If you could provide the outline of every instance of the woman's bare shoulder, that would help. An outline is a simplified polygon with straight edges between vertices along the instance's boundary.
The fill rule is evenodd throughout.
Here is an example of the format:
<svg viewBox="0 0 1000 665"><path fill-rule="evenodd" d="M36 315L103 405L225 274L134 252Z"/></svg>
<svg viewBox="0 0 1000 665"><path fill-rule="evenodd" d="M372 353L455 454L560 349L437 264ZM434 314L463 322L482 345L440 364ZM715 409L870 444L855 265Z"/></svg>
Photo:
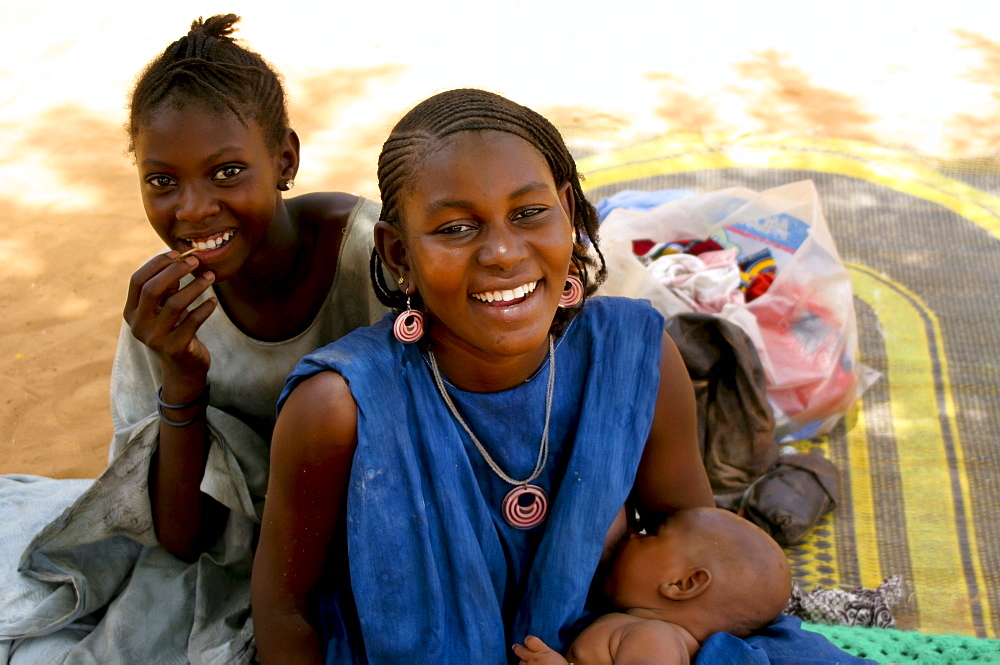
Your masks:
<svg viewBox="0 0 1000 665"><path fill-rule="evenodd" d="M358 196L343 192L315 192L286 199L286 205L291 215L301 221L315 226L345 228L352 212L360 200Z"/></svg>
<svg viewBox="0 0 1000 665"><path fill-rule="evenodd" d="M317 463L330 460L331 449L344 448L352 449L356 443L357 428L357 406L346 380L338 373L331 371L322 371L308 378L294 388L283 406L276 425L272 445L272 458L288 456L302 462Z"/></svg>

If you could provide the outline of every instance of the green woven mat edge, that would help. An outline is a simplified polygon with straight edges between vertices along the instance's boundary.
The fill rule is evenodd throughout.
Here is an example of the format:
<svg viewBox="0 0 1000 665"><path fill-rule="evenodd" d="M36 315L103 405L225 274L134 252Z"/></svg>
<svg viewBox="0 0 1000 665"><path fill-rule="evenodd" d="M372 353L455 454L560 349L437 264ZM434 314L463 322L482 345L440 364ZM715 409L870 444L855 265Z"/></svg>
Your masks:
<svg viewBox="0 0 1000 665"><path fill-rule="evenodd" d="M1000 663L1000 640L976 638L963 635L937 635L886 628L835 626L803 622L803 628L823 635L831 642L850 654L882 663L960 664L971 663Z"/></svg>

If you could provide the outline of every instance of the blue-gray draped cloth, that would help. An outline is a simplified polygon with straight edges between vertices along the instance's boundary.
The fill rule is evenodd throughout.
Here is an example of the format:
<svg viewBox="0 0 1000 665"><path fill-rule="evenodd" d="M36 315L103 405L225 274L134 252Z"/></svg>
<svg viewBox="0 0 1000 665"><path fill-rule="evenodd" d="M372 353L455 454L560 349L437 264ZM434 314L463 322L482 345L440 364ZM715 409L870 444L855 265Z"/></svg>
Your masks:
<svg viewBox="0 0 1000 665"><path fill-rule="evenodd" d="M269 444L276 402L289 372L304 354L380 317L385 311L368 285L368 265L379 208L375 202L360 200L349 218L335 280L323 305L310 326L298 336L281 342L262 342L246 336L218 306L197 333L211 352L211 392L207 418L211 447L200 489L228 509L227 523L206 552L190 564L174 557L159 545L153 525L148 484L150 461L160 441L155 395L162 380L159 359L122 327L112 373L111 409L114 432L107 469L95 480L57 480L25 475L0 476L0 665L74 664L249 665L255 658L249 584L253 551L268 478Z"/></svg>

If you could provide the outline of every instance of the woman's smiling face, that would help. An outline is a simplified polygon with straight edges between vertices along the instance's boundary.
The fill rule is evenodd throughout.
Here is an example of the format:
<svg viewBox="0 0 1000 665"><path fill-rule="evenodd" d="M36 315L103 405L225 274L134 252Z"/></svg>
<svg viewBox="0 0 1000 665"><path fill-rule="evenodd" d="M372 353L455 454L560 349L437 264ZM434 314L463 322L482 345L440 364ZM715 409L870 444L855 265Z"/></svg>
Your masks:
<svg viewBox="0 0 1000 665"><path fill-rule="evenodd" d="M276 187L281 172L277 151L268 150L262 130L256 123L245 125L232 113L214 111L198 104L188 104L179 109L164 103L137 132L135 147L143 202L149 222L168 247L183 252L194 248L201 264L198 269L215 271L218 281L223 281L239 271L249 257L264 242L274 217L279 196Z"/></svg>
<svg viewBox="0 0 1000 665"><path fill-rule="evenodd" d="M573 248L573 202L569 183L555 183L545 157L525 139L500 131L478 131L453 134L421 158L418 175L404 190L402 208L402 242L405 253L403 276L408 287L420 293L430 325L429 334L437 349L457 345L476 356L516 356L527 353L534 356L543 348L565 284Z"/></svg>

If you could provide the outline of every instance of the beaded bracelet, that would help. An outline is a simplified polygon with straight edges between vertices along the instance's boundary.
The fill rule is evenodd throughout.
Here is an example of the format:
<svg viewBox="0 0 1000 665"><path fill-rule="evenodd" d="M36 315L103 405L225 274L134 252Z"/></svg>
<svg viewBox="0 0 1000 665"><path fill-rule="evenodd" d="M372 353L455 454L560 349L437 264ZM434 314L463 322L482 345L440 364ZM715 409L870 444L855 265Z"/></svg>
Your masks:
<svg viewBox="0 0 1000 665"><path fill-rule="evenodd" d="M188 420L177 422L167 419L164 413L164 409L175 410L182 410L198 406L207 407L209 399L210 388L210 384L206 378L206 386L204 391L197 399L185 404L176 405L165 403L162 399L162 385L158 388L157 395L157 411L161 422L174 427L183 427L192 424L200 419L202 413L200 412L194 417Z"/></svg>

